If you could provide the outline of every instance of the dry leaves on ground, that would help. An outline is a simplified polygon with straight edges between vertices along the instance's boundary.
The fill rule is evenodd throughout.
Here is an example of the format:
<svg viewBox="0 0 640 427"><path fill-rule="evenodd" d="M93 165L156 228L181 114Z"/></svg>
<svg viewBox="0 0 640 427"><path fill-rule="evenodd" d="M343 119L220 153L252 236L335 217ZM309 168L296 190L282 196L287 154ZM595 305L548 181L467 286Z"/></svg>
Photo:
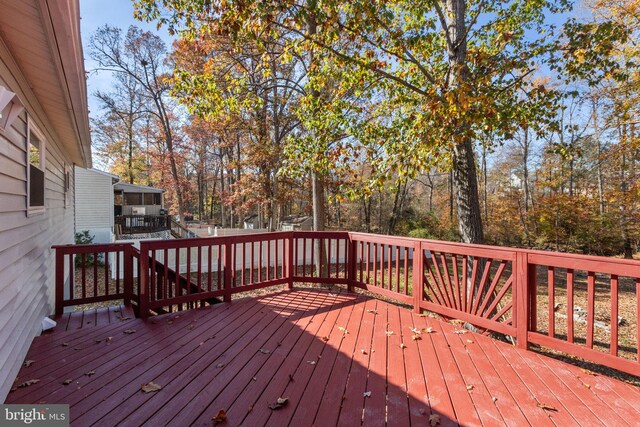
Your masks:
<svg viewBox="0 0 640 427"><path fill-rule="evenodd" d="M127 329L129 330L125 330L124 333L125 334L132 334L136 332L136 330L134 329Z"/></svg>
<svg viewBox="0 0 640 427"><path fill-rule="evenodd" d="M224 409L221 409L213 418L212 416L212 421L216 424L220 423L225 422L227 418L226 413Z"/></svg>
<svg viewBox="0 0 640 427"><path fill-rule="evenodd" d="M429 418L429 422L432 427L436 426L436 425L440 424L440 416L437 414L431 414Z"/></svg>
<svg viewBox="0 0 640 427"><path fill-rule="evenodd" d="M365 397L371 397L371 391L366 391L368 392L364 392L363 395Z"/></svg>
<svg viewBox="0 0 640 427"><path fill-rule="evenodd" d="M72 383L74 381L71 379L67 379L63 381L62 384L64 385L68 385Z"/></svg>
<svg viewBox="0 0 640 427"><path fill-rule="evenodd" d="M259 352L263 354L269 354L272 352L269 350L265 349L261 348L260 350L259 348Z"/></svg>
<svg viewBox="0 0 640 427"><path fill-rule="evenodd" d="M558 410L557 408L550 405L544 404L546 403L537 403L537 406L542 409L546 411L557 412L558 412Z"/></svg>
<svg viewBox="0 0 640 427"><path fill-rule="evenodd" d="M14 388L10 391L13 391L17 389L27 387L29 386L37 383L41 381L38 379L31 379L19 384Z"/></svg>
<svg viewBox="0 0 640 427"><path fill-rule="evenodd" d="M141 386L141 390L145 393L149 393L158 391L162 389L162 386L153 382L148 382L150 383L142 384Z"/></svg>
<svg viewBox="0 0 640 427"><path fill-rule="evenodd" d="M27 360L24 362L24 366L25 368L30 366L36 361L34 360Z"/></svg>
<svg viewBox="0 0 640 427"><path fill-rule="evenodd" d="M288 398L285 398L281 397L277 399L275 403L269 404L269 408L273 410L277 410L282 408L282 407L286 406L287 402L288 402Z"/></svg>

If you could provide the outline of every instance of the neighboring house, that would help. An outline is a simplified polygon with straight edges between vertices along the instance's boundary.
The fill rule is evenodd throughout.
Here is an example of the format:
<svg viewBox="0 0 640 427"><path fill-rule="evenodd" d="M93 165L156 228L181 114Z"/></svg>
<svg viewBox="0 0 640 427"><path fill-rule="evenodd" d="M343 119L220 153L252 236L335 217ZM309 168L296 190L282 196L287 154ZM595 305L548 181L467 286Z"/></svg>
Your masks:
<svg viewBox="0 0 640 427"><path fill-rule="evenodd" d="M114 220L114 185L120 179L115 175L94 169L86 169L75 166L75 233L86 231L93 237L93 243L109 243L113 242Z"/></svg>
<svg viewBox="0 0 640 427"><path fill-rule="evenodd" d="M164 207L163 194L165 190L157 188L118 182L113 187L113 191L115 195L114 204L115 216L126 215L160 215Z"/></svg>
<svg viewBox="0 0 640 427"><path fill-rule="evenodd" d="M54 311L54 253L52 244L74 243L74 165L91 168L91 155L85 74L79 24L79 4L77 0L22 0L1 2L0 26L0 211L0 402L5 400L34 337L41 332L41 321Z"/></svg>
<svg viewBox="0 0 640 427"><path fill-rule="evenodd" d="M290 231L313 230L313 218L310 216L289 216L284 218L281 222L280 227L282 231Z"/></svg>

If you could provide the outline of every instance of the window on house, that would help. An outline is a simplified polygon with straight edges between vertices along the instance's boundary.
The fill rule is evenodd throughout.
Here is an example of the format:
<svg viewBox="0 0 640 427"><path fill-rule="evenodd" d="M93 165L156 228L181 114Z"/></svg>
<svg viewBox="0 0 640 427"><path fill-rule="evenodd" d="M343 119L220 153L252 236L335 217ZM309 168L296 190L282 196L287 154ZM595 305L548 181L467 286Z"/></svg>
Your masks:
<svg viewBox="0 0 640 427"><path fill-rule="evenodd" d="M142 193L125 193L124 195L125 205L141 205L143 204L142 197Z"/></svg>
<svg viewBox="0 0 640 427"><path fill-rule="evenodd" d="M27 185L28 191L28 211L32 213L44 211L45 207L45 141L30 122L29 126L28 139L27 143L28 147L27 153L28 159Z"/></svg>

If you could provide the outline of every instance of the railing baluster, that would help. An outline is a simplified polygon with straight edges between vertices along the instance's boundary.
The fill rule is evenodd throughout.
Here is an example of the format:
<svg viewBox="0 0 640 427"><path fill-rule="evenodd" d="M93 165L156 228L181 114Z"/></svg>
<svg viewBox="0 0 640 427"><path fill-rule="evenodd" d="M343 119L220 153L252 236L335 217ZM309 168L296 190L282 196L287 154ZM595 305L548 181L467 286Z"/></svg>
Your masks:
<svg viewBox="0 0 640 427"><path fill-rule="evenodd" d="M81 253L81 280L82 298L86 298L86 266L85 253Z"/></svg>
<svg viewBox="0 0 640 427"><path fill-rule="evenodd" d="M462 259L462 271L461 304L461 309L463 312L467 312L467 304L468 284L468 280L467 276L468 272L468 256L463 254Z"/></svg>
<svg viewBox="0 0 640 427"><path fill-rule="evenodd" d="M387 255L388 257L387 262L388 282L389 286L389 290L393 290L392 275L392 255L391 245L387 245Z"/></svg>
<svg viewBox="0 0 640 427"><path fill-rule="evenodd" d="M587 331L586 344L589 349L593 348L594 327L595 315L595 273L592 271L588 271L587 276L587 295L588 303L587 314Z"/></svg>
<svg viewBox="0 0 640 427"><path fill-rule="evenodd" d="M574 315L573 317L574 310L574 273L573 269L567 269L566 273L567 289L567 340L570 344L574 342Z"/></svg>
<svg viewBox="0 0 640 427"><path fill-rule="evenodd" d="M548 293L548 336L554 337L555 333L555 294L554 271L554 267L548 267L547 271Z"/></svg>
<svg viewBox="0 0 640 427"><path fill-rule="evenodd" d="M618 275L611 275L610 279L611 291L610 295L611 301L610 331L610 354L618 357L618 310L619 306L618 295ZM640 341L638 343L640 346Z"/></svg>
<svg viewBox="0 0 640 427"><path fill-rule="evenodd" d="M395 246L395 276L396 288L396 292L399 293L401 292L400 279L400 269L399 265L400 261L400 247L396 245Z"/></svg>
<svg viewBox="0 0 640 427"><path fill-rule="evenodd" d="M108 296L110 295L110 285L108 275L109 265L108 258L108 254L105 250L105 252L102 252L102 253L104 257L104 277L105 295ZM116 293L119 293L119 290L116 290Z"/></svg>
<svg viewBox="0 0 640 427"><path fill-rule="evenodd" d="M208 245L208 249L207 264L208 268L207 277L207 288L208 292L212 292L212 270L213 272L212 263L212 259L213 245Z"/></svg>
<svg viewBox="0 0 640 427"><path fill-rule="evenodd" d="M246 243L242 241L242 257L241 264L242 262L241 270L242 268L241 275L241 283L243 287L245 285L245 281L246 257Z"/></svg>
<svg viewBox="0 0 640 427"><path fill-rule="evenodd" d="M409 266L408 262L410 249L406 247L404 249L404 291L405 295L408 295L409 291L408 287ZM423 275L423 272L413 272L413 274L418 274ZM414 251L414 255L415 257L415 253Z"/></svg>

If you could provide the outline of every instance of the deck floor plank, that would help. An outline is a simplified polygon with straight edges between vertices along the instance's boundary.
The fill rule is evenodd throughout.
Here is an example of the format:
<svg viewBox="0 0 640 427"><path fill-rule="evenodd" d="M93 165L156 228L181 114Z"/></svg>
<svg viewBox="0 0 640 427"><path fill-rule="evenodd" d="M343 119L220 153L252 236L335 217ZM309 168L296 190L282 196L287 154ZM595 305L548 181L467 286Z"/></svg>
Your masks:
<svg viewBox="0 0 640 427"><path fill-rule="evenodd" d="M449 326L431 318L425 318L426 322L425 328L431 328L434 332L430 334L433 341L435 351L440 364L440 369L447 387L449 397L453 405L458 422L462 425L467 426L481 426L481 420L478 414L478 410L484 408L476 408L467 388L466 384L443 332L443 326Z"/></svg>
<svg viewBox="0 0 640 427"><path fill-rule="evenodd" d="M406 362L405 355L408 352L414 352L418 350L407 346L411 340L411 330L402 323L399 311L406 309L388 304L388 316L387 320L390 325L395 325L393 333L387 337L387 355L386 360L387 368L387 389L386 393L387 397L387 422L391 425L406 426L410 425L409 406L407 391L407 383L405 369Z"/></svg>
<svg viewBox="0 0 640 427"><path fill-rule="evenodd" d="M470 332L456 335L458 327L367 296L310 289L300 289L261 295L194 310L158 316L145 321L132 318L131 309L120 306L62 315L54 332L35 338L26 358L36 361L19 372L21 380L40 379L37 383L10 393L5 403L69 403L72 425L149 425L212 425L212 417L223 408L227 413L227 425L341 425L345 426L368 425L405 426L428 425L430 415L439 415L439 426L507 425L511 426L634 425L640 417L640 394L635 387L601 375L591 375L577 367ZM145 394L139 387L150 380L162 386L161 391ZM275 411L267 406L279 397L289 398L287 406ZM420 330L419 339L412 340L416 328Z"/></svg>
<svg viewBox="0 0 640 427"><path fill-rule="evenodd" d="M342 309L335 309L327 311L319 327L313 336L309 333L306 345L299 345L292 348L288 358L290 362L285 364L282 368L275 371L272 379L259 398L255 403L254 408L242 422L246 425L287 425L292 414L299 402L304 389L302 386L307 384L315 368L321 364L322 352L326 343L322 338L331 334L333 330L338 328L337 322ZM277 411L270 409L268 405L274 403L281 397L285 397L290 400L285 407ZM273 414L280 419L280 422L267 422ZM291 376L294 380L290 381Z"/></svg>
<svg viewBox="0 0 640 427"><path fill-rule="evenodd" d="M273 311L265 312L265 316L260 322L265 326L261 329L249 327L238 339L234 337L226 342L221 341L218 346L224 349L216 358L212 352L203 355L193 352L184 359L184 363L191 365L184 373L179 373L179 377L172 379L166 376L158 378L159 383L166 389L166 393L149 395L149 398L160 400L155 406L162 408L162 412L158 411L153 405L142 404L127 417L127 423L134 425L142 425L146 423L159 425L160 421L156 423L153 418L160 420L165 420L172 417L184 408L200 408L212 399L211 392L215 392L215 388L207 388L208 383L215 381L221 376L223 384L232 380L234 375L229 375L246 364L252 358L258 358L262 355L259 350L268 338L283 328L295 309L295 300L289 298L285 302L280 312ZM188 401L180 396L191 396Z"/></svg>
<svg viewBox="0 0 640 427"><path fill-rule="evenodd" d="M377 312L378 304L382 305L378 300L370 299L365 304L365 312L363 315L363 321L360 327L353 357L349 369L348 373L343 379L345 383L340 396L341 401L340 408L339 417L337 421L337 425L342 426L351 426L360 425L362 420L362 410L365 398L363 395L367 390L367 377L372 349L373 331L376 326L384 327L384 323L380 321ZM327 404L323 404L320 409L326 412L332 410ZM340 395L340 388L335 392Z"/></svg>
<svg viewBox="0 0 640 427"><path fill-rule="evenodd" d="M325 320L329 313L326 307L335 298L325 295L321 298L322 306L305 316L298 327L304 333L300 334L294 333L291 340L287 340L287 346L277 347L270 358L247 384L228 409L228 419L231 425L252 425L252 422L260 418L264 420L270 415L271 410L268 405L275 403L279 397L288 397L282 395L282 391L292 378L294 382L305 378L296 371L300 363L305 363L303 359L309 347L319 334L320 328L325 324ZM197 424L208 420L201 418L197 419Z"/></svg>
<svg viewBox="0 0 640 427"><path fill-rule="evenodd" d="M297 298L292 302L291 315L288 319L288 325L277 329L272 335L261 340L256 340L251 351L241 357L234 359L233 363L224 367L225 371L208 383L203 390L202 395L198 394L182 408L169 416L173 425L198 425L197 419L202 418L202 425L210 425L212 416L218 413L222 409L227 411L241 393L251 384L258 381L265 381L266 375L260 375L260 371L263 367L281 364L285 359L281 354L293 347L304 332L304 328L320 308L318 300L308 303L301 298ZM149 419L145 425L156 425L164 419L162 410ZM248 408L239 408L243 417ZM268 353L262 353L259 349L266 349Z"/></svg>
<svg viewBox="0 0 640 427"><path fill-rule="evenodd" d="M358 349L367 303L371 301L359 298L355 304L347 328L350 334L339 342L339 351L336 355L334 363L323 388L323 392L319 393L320 388L313 389L309 387L307 391L314 398L321 397L313 417L307 417L308 409L301 413L296 413L292 419L292 425L336 425L339 417L350 369L356 355L362 352Z"/></svg>
<svg viewBox="0 0 640 427"><path fill-rule="evenodd" d="M353 311L352 303L347 306L341 305L333 324L328 316L318 334L327 333L319 336L321 340L315 340L308 350L301 367L295 372L294 381L289 381L281 395L291 399L291 404L282 410L272 411L265 425L310 425L308 421L302 424L300 419L293 423L293 415L297 412L303 418L313 418L319 403L318 397L323 397L319 390L324 390L324 384L332 368L338 352L339 342L353 339L348 328L349 319Z"/></svg>

